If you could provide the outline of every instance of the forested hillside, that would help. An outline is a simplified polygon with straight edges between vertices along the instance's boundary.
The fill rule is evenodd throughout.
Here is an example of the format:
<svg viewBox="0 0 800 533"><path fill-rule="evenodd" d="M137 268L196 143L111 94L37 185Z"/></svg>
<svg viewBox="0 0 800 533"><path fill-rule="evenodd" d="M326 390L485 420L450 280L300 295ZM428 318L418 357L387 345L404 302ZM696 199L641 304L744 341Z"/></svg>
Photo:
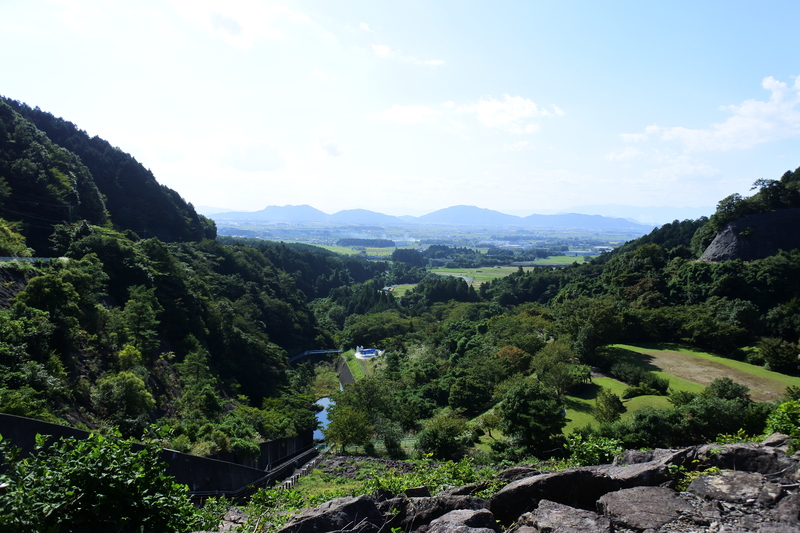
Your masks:
<svg viewBox="0 0 800 533"><path fill-rule="evenodd" d="M727 197L709 220L672 222L589 263L522 270L475 288L459 278L428 275L423 267L431 260L468 260L475 251L434 245L423 251L398 251L386 262L338 255L313 246L214 237L213 227L126 154L50 115L17 103L0 102L0 208L7 217L0 242L9 255L27 255L30 247L61 260L3 263L0 318L0 411L90 427L118 427L127 435L139 436L152 422L164 429L169 447L204 454L230 452L243 459L256 452L258 442L315 428L313 401L322 394L335 394L327 440L343 448L355 444L381 445L381 452L399 457L410 452L399 443L412 436L417 450L447 459L469 452L485 461L517 460L568 448L578 439L604 439L628 447L675 445L712 440L722 433L760 434L776 404L753 401L746 387L722 379L694 392L675 386L615 344L675 343L785 373L796 373L800 333L800 251L790 248L756 261L697 261L711 238L735 217L798 207L798 171L786 173L779 181L760 181L752 198ZM372 374L336 394L326 365L288 367L288 357L309 349L359 346L386 350ZM592 397L592 424L566 438L564 410L577 394ZM640 397L669 399L670 408L630 410L621 401ZM401 283L417 285L398 299L384 287ZM618 384L624 397L596 385L598 376ZM483 438L484 452L473 446Z"/></svg>
<svg viewBox="0 0 800 533"><path fill-rule="evenodd" d="M70 223L83 219L98 225L109 223L118 231L131 230L143 238L156 237L165 242L199 240L214 237L216 233L213 222L199 214L176 192L158 183L152 173L130 155L96 136L92 138L72 123L16 101L0 97L0 209L0 216L7 220L22 223L21 231L28 237L28 245L40 256L51 255L47 240L55 224Z"/></svg>

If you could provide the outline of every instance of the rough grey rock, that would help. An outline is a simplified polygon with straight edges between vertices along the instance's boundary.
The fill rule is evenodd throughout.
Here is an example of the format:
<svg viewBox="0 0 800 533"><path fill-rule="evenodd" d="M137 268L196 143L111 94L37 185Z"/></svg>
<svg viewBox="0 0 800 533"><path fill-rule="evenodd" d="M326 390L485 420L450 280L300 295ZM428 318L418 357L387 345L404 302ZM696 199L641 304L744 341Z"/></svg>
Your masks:
<svg viewBox="0 0 800 533"><path fill-rule="evenodd" d="M787 446L792 437L781 433L773 433L766 438L761 442L761 446L773 447L777 448Z"/></svg>
<svg viewBox="0 0 800 533"><path fill-rule="evenodd" d="M610 520L606 517L601 516L594 512L578 509L548 500L541 500L537 509L530 513L526 513L519 518L518 523L522 526L529 526L530 531L538 533L581 533L585 532L612 533L613 529ZM520 527L517 531L523 531Z"/></svg>
<svg viewBox="0 0 800 533"><path fill-rule="evenodd" d="M401 520L400 525L404 531L415 529L422 525L430 523L433 520L455 510L470 510L475 511L488 508L489 506L486 500L464 496L438 496L430 498L409 498L405 513L405 518Z"/></svg>
<svg viewBox="0 0 800 533"><path fill-rule="evenodd" d="M798 463L787 457L781 450L771 447L767 447L754 443L740 443L721 446L715 445L706 445L696 448L695 458L705 466L715 466L721 469L757 472L769 477L774 480L776 477L790 479L795 472Z"/></svg>
<svg viewBox="0 0 800 533"><path fill-rule="evenodd" d="M800 248L800 232L789 230L800 227L800 208L792 208L751 215L734 221L722 228L700 258L701 261L724 261L736 259L747 260L759 259L775 255L780 249L787 250Z"/></svg>
<svg viewBox="0 0 800 533"><path fill-rule="evenodd" d="M367 496L363 495L358 497L349 497L337 498L293 517L281 531L281 533L303 533L356 531L363 532L377 531L384 520L373 499Z"/></svg>
<svg viewBox="0 0 800 533"><path fill-rule="evenodd" d="M534 510L542 499L549 499L563 504L591 510L598 498L606 493L620 488L617 482L586 468L569 470L557 473L542 474L516 481L506 486L495 494L490 501L490 510L503 524L510 524L523 514Z"/></svg>
<svg viewBox="0 0 800 533"><path fill-rule="evenodd" d="M681 513L692 513L693 507L678 497L674 491L665 487L635 487L606 494L597 501L598 510L611 519L612 523L619 526L639 530L659 528L665 524L680 517Z"/></svg>
<svg viewBox="0 0 800 533"><path fill-rule="evenodd" d="M430 497L431 495L429 490L427 486L417 487L409 488L404 491L405 495L410 498L413 497Z"/></svg>
<svg viewBox="0 0 800 533"><path fill-rule="evenodd" d="M490 486L489 482L478 482L480 483L475 483L447 489L438 494L440 496L468 496L485 489Z"/></svg>
<svg viewBox="0 0 800 533"><path fill-rule="evenodd" d="M497 533L499 529L492 513L486 509L480 509L478 510L454 510L432 521L427 528L426 533Z"/></svg>
<svg viewBox="0 0 800 533"><path fill-rule="evenodd" d="M778 521L791 526L800 527L800 494L791 494L782 499L777 505L773 511L772 516Z"/></svg>
<svg viewBox="0 0 800 533"><path fill-rule="evenodd" d="M496 478L501 481L506 483L510 483L527 477L531 477L542 473L540 470L530 467L518 466L520 467L514 467L503 471L497 474Z"/></svg>
<svg viewBox="0 0 800 533"><path fill-rule="evenodd" d="M497 518L505 524L510 524L519 516L536 508L540 500L547 499L563 504L588 510L594 509L596 501L604 494L624 488L645 485L656 485L669 479L668 467L660 460L624 466L607 465L566 470L558 473L543 474L519 480L506 486L495 494L491 499L490 508Z"/></svg>
<svg viewBox="0 0 800 533"><path fill-rule="evenodd" d="M489 502L461 494L477 491L478 484L454 488L435 497L410 497L385 492L372 498L345 498L333 501L293 518L283 531L292 533L326 531L357 533L385 533L398 529L406 533L437 533L448 531L467 533L497 532L496 518L507 526L517 523L505 533L548 533L588 531L631 533L648 529L653 533L738 533L747 532L782 533L800 530L800 487L795 481L799 456L790 458L785 455L785 438L774 436L762 444L707 445L624 455L633 462L569 469L562 472L530 475L536 471L525 467L502 473L507 478L523 476L504 487ZM719 475L701 477L693 483L690 491L679 493L670 488L674 466L682 466L691 470L714 466L726 469Z"/></svg>
<svg viewBox="0 0 800 533"><path fill-rule="evenodd" d="M755 472L726 471L716 475L700 476L692 481L687 490L701 497L734 503L749 503L756 502L759 498L766 481L763 475Z"/></svg>

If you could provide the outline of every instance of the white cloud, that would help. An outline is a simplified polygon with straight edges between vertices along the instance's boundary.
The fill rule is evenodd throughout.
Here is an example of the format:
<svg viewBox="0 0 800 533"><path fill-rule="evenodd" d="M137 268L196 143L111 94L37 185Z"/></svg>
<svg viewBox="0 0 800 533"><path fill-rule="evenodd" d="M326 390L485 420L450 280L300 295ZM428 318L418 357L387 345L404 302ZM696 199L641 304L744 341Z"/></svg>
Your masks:
<svg viewBox="0 0 800 533"><path fill-rule="evenodd" d="M478 102L458 107L456 111L460 113L474 113L478 121L485 126L493 128L500 128L505 129L512 133L532 133L538 130L538 125L525 122L530 119L564 113L556 106L552 106L556 109L552 113L544 109L540 109L534 101L517 96L512 96L505 94L503 100L496 100L492 97L482 98Z"/></svg>
<svg viewBox="0 0 800 533"><path fill-rule="evenodd" d="M318 69L314 69L312 73L313 76L320 79L327 80L332 80L334 81L339 79L340 78L336 75L327 73Z"/></svg>
<svg viewBox="0 0 800 533"><path fill-rule="evenodd" d="M285 163L284 159L269 145L264 144L249 146L237 146L231 149L229 153L221 159L221 164L247 172L270 171L278 170L284 167Z"/></svg>
<svg viewBox="0 0 800 533"><path fill-rule="evenodd" d="M366 22L361 22L359 25L360 29L364 31L370 32L374 32L373 31Z"/></svg>
<svg viewBox="0 0 800 533"><path fill-rule="evenodd" d="M319 153L326 157L333 158L342 155L342 152L337 142L333 139L331 135L324 134L318 136L316 148Z"/></svg>
<svg viewBox="0 0 800 533"><path fill-rule="evenodd" d="M258 0L229 0L223 3L212 0L172 0L172 4L180 14L197 26L241 49L249 49L257 42L264 40L281 40L289 37L280 28L282 21L289 21L295 23L307 23L311 20L304 13L290 9L286 4L265 2Z"/></svg>
<svg viewBox="0 0 800 533"><path fill-rule="evenodd" d="M382 58L392 58L401 61L418 65L440 66L446 63L442 60L421 60L413 56L407 56L403 54L401 50L393 50L389 45L381 45L371 44L374 54Z"/></svg>
<svg viewBox="0 0 800 533"><path fill-rule="evenodd" d="M639 156L643 154L643 152L637 148L631 147L627 147L622 150L618 152L613 152L606 155L605 159L611 161L620 161L632 159Z"/></svg>
<svg viewBox="0 0 800 533"><path fill-rule="evenodd" d="M655 168L648 171L643 175L647 180L664 181L673 181L685 176L708 177L717 174L718 170L705 163L697 163L692 161L687 157L683 156L666 166Z"/></svg>
<svg viewBox="0 0 800 533"><path fill-rule="evenodd" d="M522 151L531 150L535 149L534 144L527 140L522 140L524 141L520 141L510 144L505 144L503 150L506 151Z"/></svg>
<svg viewBox="0 0 800 533"><path fill-rule="evenodd" d="M466 130L466 125L459 121L450 121L449 125L443 126L443 130L453 133L465 139L469 139L465 132Z"/></svg>
<svg viewBox="0 0 800 533"><path fill-rule="evenodd" d="M426 106L402 106L394 103L391 108L370 115L366 118L384 120L406 125L422 123L433 123L441 113Z"/></svg>
<svg viewBox="0 0 800 533"><path fill-rule="evenodd" d="M377 45L373 44L372 47L375 54L380 57L390 57L394 54L390 47L386 45Z"/></svg>
<svg viewBox="0 0 800 533"><path fill-rule="evenodd" d="M682 127L662 127L655 125L648 126L643 134L621 134L622 139L627 142L637 142L653 137L666 141L676 141L683 144L686 151L725 151L735 149L748 149L760 144L791 138L800 137L800 77L795 78L795 82L792 88L770 76L762 80L762 87L772 93L768 101L749 99L739 105L722 106L722 110L728 111L733 115L724 121L703 129L694 129Z"/></svg>

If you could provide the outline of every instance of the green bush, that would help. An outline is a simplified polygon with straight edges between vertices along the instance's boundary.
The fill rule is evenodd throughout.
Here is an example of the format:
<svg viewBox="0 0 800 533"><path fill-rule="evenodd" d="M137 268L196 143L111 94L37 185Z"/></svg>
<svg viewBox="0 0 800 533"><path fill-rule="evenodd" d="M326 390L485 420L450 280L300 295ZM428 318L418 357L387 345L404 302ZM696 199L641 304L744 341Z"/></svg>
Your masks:
<svg viewBox="0 0 800 533"><path fill-rule="evenodd" d="M617 455L624 451L618 440L594 435L584 437L579 434L573 434L567 437L566 449L570 452L572 460L580 466L607 464L611 463Z"/></svg>
<svg viewBox="0 0 800 533"><path fill-rule="evenodd" d="M92 434L84 440L64 439L48 444L45 437L37 435L35 449L31 457L19 458L19 450L0 440L0 452L6 469L0 480L9 485L0 498L0 529L8 533L37 532L105 531L146 533L190 531L214 526L212 519L206 520L195 510L188 497L187 486L175 483L173 478L164 474L164 465L159 458L159 447L152 441L139 451L132 451L132 439L123 440L120 435L105 436Z"/></svg>

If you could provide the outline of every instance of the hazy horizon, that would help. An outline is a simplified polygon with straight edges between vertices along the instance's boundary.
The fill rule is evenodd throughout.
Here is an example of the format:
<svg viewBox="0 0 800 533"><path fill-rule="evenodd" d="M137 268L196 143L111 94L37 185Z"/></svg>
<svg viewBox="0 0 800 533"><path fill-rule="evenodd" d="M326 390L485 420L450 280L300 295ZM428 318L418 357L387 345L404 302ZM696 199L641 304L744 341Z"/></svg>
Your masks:
<svg viewBox="0 0 800 533"><path fill-rule="evenodd" d="M543 215L572 214L598 215L633 220L642 224L663 224L674 220L695 219L713 214L715 208L711 206L703 206L678 208L671 206L628 206L616 204L585 206L576 206L562 210L543 210L535 212L530 210L493 210L498 212L523 218L534 214ZM282 206L272 205L266 206L260 209L243 211L214 206L199 205L195 207L198 212L206 216L223 215L228 212L247 213L256 213L271 207L295 207L308 206L318 210L328 215L354 209L342 209L330 212L325 211L309 204L287 204ZM441 210L423 211L416 213L391 214L374 208L366 210L397 217L408 216L420 217ZM483 209L486 209L479 206L468 206ZM665 215L665 213L675 213L672 215ZM630 214L639 213L635 216ZM659 212L662 216L658 216Z"/></svg>

